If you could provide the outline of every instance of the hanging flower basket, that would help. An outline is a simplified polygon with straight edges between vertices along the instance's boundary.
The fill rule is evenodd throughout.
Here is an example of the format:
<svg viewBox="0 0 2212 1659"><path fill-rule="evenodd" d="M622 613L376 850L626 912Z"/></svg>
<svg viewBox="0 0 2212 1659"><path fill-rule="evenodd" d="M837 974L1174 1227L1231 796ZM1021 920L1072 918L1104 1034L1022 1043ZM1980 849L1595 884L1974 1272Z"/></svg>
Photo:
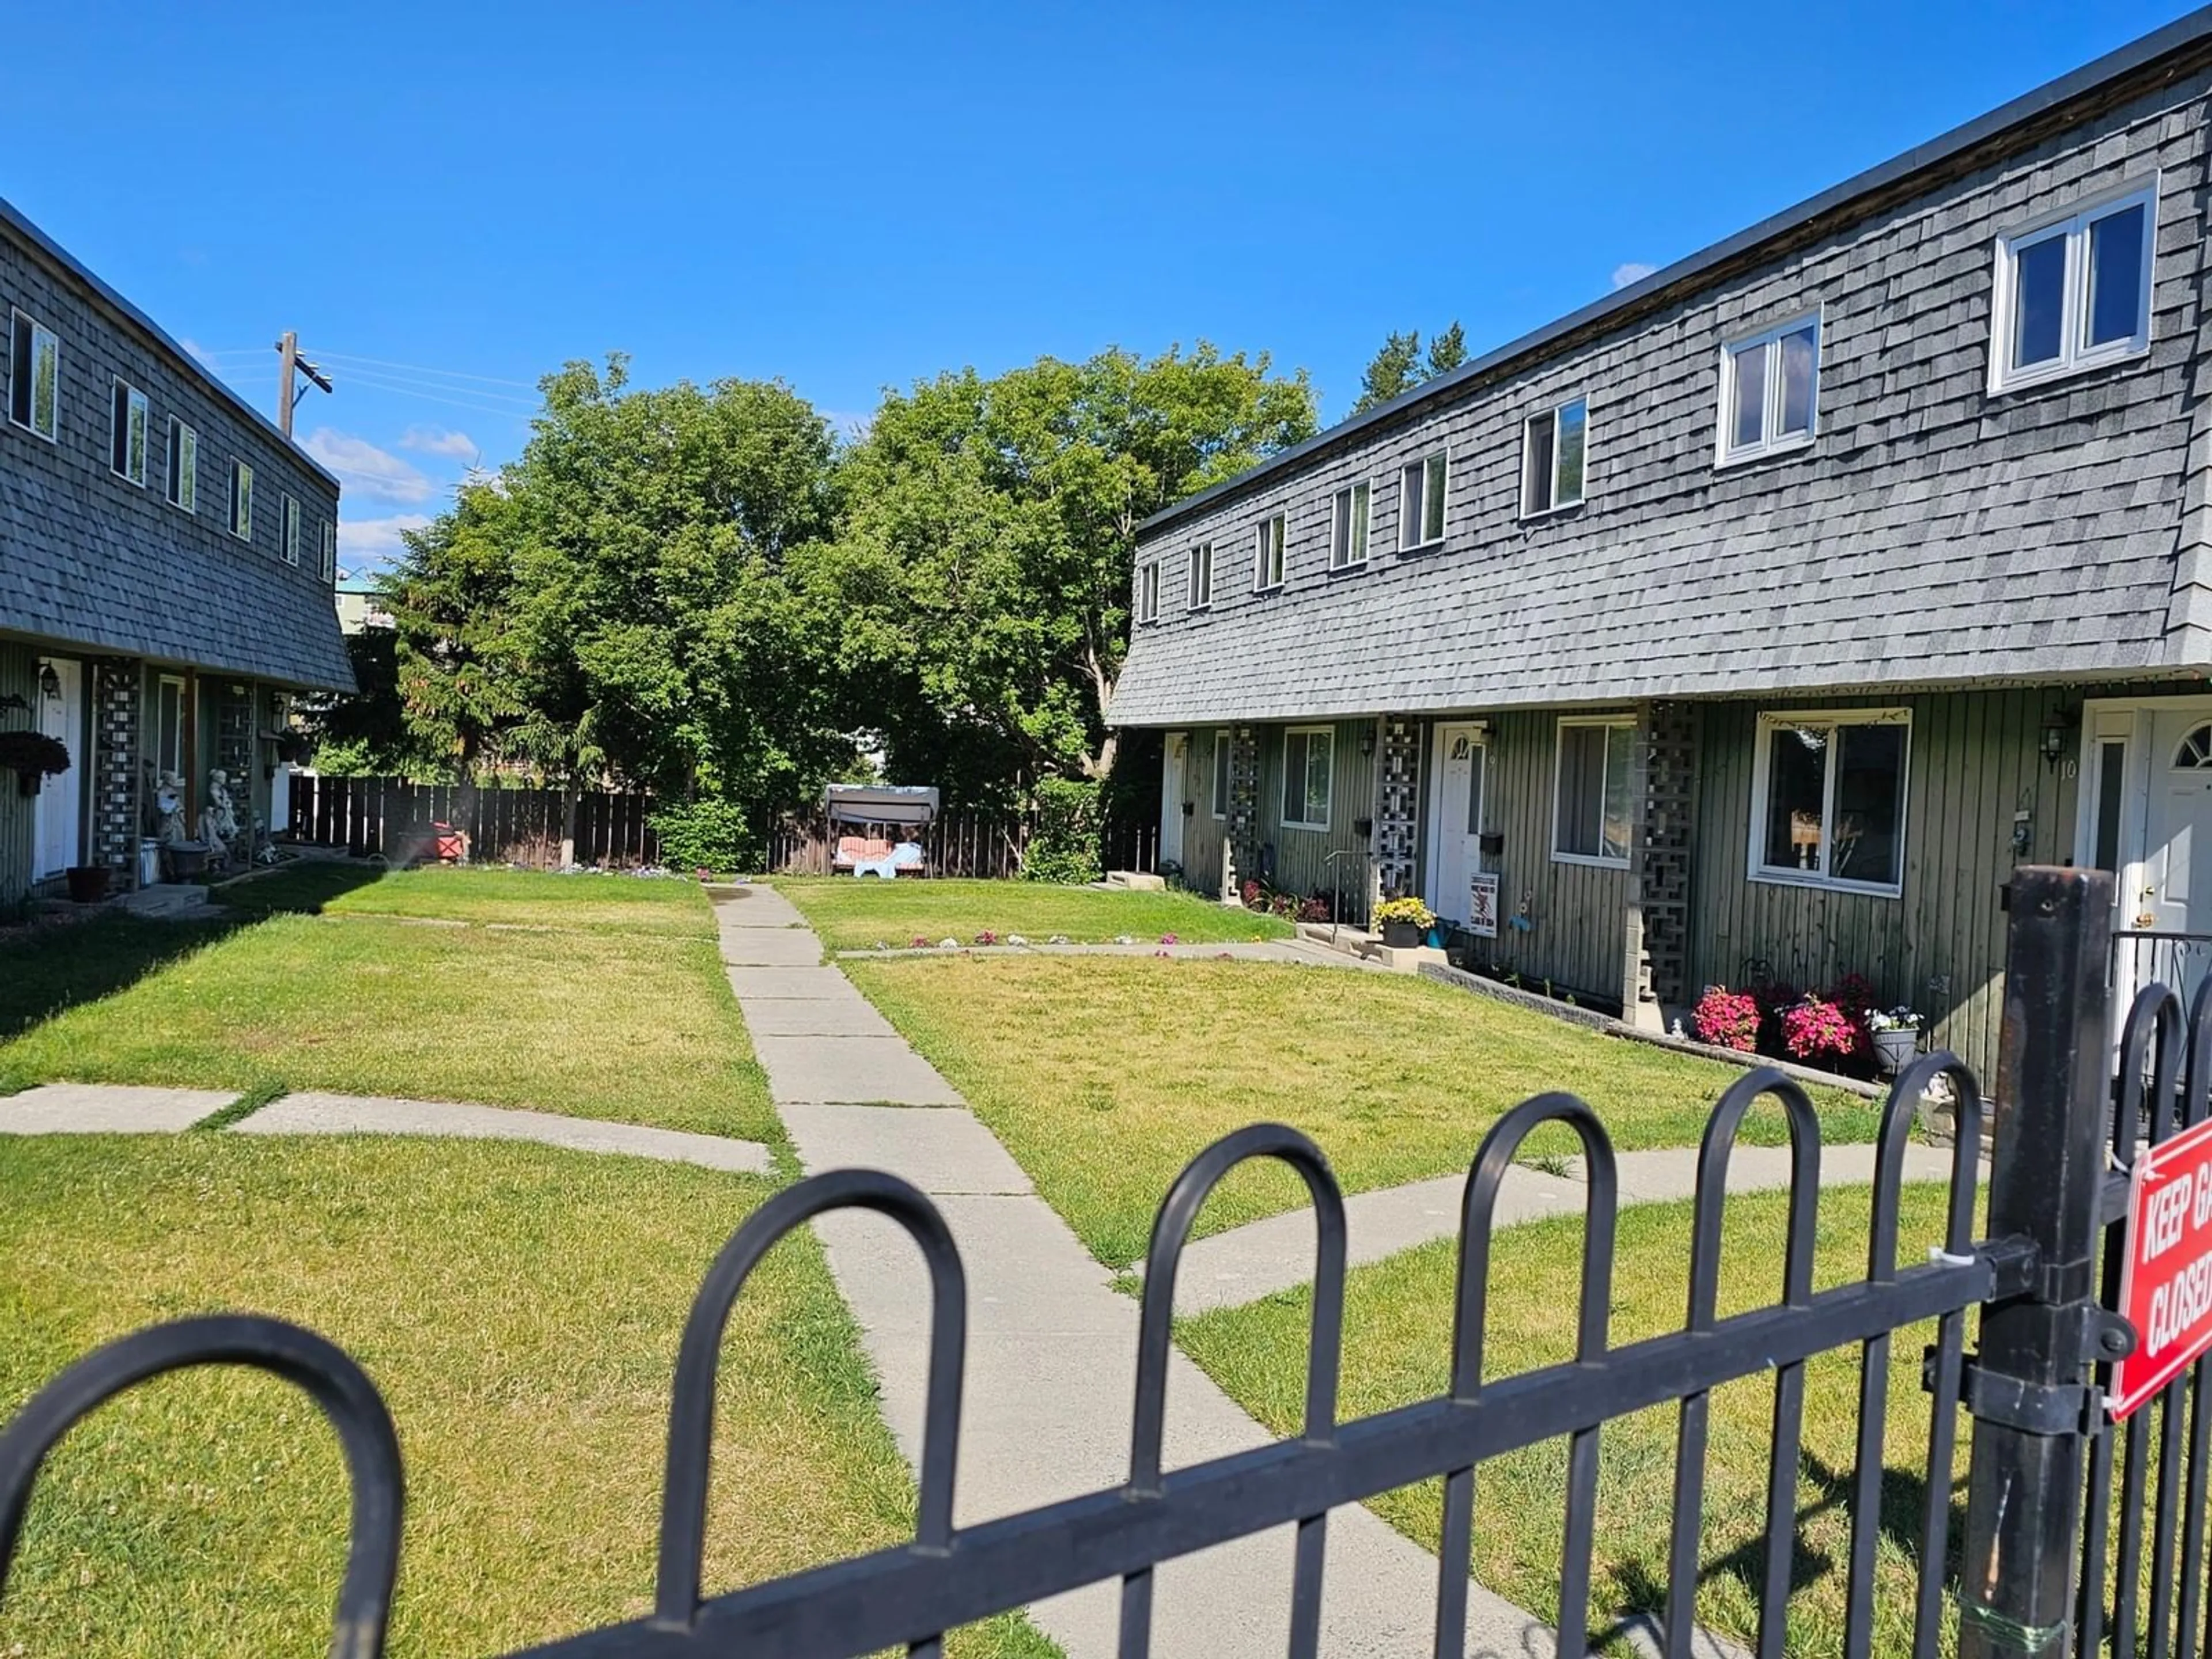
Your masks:
<svg viewBox="0 0 2212 1659"><path fill-rule="evenodd" d="M17 775L21 793L27 797L38 794L45 778L67 771L70 763L68 750L59 740L34 731L0 732L0 769L14 770Z"/></svg>

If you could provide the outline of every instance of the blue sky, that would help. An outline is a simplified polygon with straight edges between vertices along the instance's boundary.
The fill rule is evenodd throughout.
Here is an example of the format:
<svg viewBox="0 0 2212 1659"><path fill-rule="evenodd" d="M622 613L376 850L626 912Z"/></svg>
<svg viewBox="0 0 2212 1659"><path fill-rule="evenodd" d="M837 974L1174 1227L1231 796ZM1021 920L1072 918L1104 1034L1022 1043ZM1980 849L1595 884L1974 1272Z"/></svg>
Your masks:
<svg viewBox="0 0 2212 1659"><path fill-rule="evenodd" d="M986 371L1116 343L1146 352L1202 337L1312 370L1328 419L1343 414L1382 334L1460 319L1480 350L1603 294L1620 273L1671 261L2172 19L2172 0L1903 0L1817 9L1740 0L1538 7L1359 4L661 5L152 6L76 0L41 18L35 72L9 76L11 145L0 191L266 407L274 400L274 337L289 325L340 381L301 405L301 431L344 476L347 563L368 563L439 504L472 460L496 465L520 447L534 379L567 358L627 350L639 380L778 375L842 422L866 417L881 389L968 363Z"/></svg>

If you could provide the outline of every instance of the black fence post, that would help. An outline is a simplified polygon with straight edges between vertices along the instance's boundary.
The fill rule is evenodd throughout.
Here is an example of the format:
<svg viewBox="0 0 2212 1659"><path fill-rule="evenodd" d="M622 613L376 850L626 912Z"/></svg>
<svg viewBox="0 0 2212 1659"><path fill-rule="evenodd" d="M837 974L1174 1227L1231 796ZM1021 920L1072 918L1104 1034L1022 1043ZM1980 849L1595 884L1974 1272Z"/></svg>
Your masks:
<svg viewBox="0 0 2212 1659"><path fill-rule="evenodd" d="M2038 1261L2027 1290L1989 1304L1981 1320L1979 1352L1968 1364L1964 1396L1973 1421L1960 1597L1959 1659L2062 1659L2071 1649L2082 1513L2085 1443L2102 1401L2086 1376L2108 1329L2098 1310L2095 1272L2106 1170L2111 1069L2107 983L2113 877L2103 872L2026 866L2013 872L2004 995L1998 1121L1986 1236L2032 1242Z"/></svg>

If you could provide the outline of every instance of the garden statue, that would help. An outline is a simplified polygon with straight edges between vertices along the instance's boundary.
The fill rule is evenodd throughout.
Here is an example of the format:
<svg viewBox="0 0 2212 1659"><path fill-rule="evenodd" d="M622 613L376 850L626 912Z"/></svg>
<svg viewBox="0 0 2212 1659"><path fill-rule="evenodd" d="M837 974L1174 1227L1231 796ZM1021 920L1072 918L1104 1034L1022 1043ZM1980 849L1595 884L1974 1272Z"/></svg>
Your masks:
<svg viewBox="0 0 2212 1659"><path fill-rule="evenodd" d="M155 836L166 848L173 848L187 845L188 838L184 795L184 781L179 774L164 771L159 776L159 787L155 796Z"/></svg>
<svg viewBox="0 0 2212 1659"><path fill-rule="evenodd" d="M200 817L200 839L207 850L210 864L220 868L229 863L233 843L239 836L240 827L228 786L228 774L219 768L210 771L207 781L208 802Z"/></svg>

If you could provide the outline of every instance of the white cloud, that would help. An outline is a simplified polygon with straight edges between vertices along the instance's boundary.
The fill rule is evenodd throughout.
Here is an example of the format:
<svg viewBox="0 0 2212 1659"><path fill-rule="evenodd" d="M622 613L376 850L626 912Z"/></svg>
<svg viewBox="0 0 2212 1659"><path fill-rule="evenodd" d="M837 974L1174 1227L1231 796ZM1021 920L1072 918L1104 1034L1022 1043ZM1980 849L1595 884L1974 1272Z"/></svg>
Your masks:
<svg viewBox="0 0 2212 1659"><path fill-rule="evenodd" d="M357 574L383 566L405 551L401 532L425 528L432 522L428 515L416 514L402 514L378 519L350 520L341 518L337 532L339 562Z"/></svg>
<svg viewBox="0 0 2212 1659"><path fill-rule="evenodd" d="M349 490L373 501L395 505L414 505L430 500L435 488L430 479L410 464L362 438L326 428L318 428L303 443L307 453L337 476Z"/></svg>
<svg viewBox="0 0 2212 1659"><path fill-rule="evenodd" d="M860 442L866 438L872 425L874 411L862 412L842 411L824 409L817 411L822 418L839 437L849 442Z"/></svg>
<svg viewBox="0 0 2212 1659"><path fill-rule="evenodd" d="M401 448L449 458L473 461L480 453L480 447L465 433L434 426L416 425L409 427L399 441Z"/></svg>
<svg viewBox="0 0 2212 1659"><path fill-rule="evenodd" d="M178 342L188 354L200 362L202 366L213 371L216 368L216 358L210 351L189 337L183 337Z"/></svg>
<svg viewBox="0 0 2212 1659"><path fill-rule="evenodd" d="M1624 289L1655 273L1658 267L1644 262L1628 261L1617 265L1612 273L1611 286L1615 290Z"/></svg>

